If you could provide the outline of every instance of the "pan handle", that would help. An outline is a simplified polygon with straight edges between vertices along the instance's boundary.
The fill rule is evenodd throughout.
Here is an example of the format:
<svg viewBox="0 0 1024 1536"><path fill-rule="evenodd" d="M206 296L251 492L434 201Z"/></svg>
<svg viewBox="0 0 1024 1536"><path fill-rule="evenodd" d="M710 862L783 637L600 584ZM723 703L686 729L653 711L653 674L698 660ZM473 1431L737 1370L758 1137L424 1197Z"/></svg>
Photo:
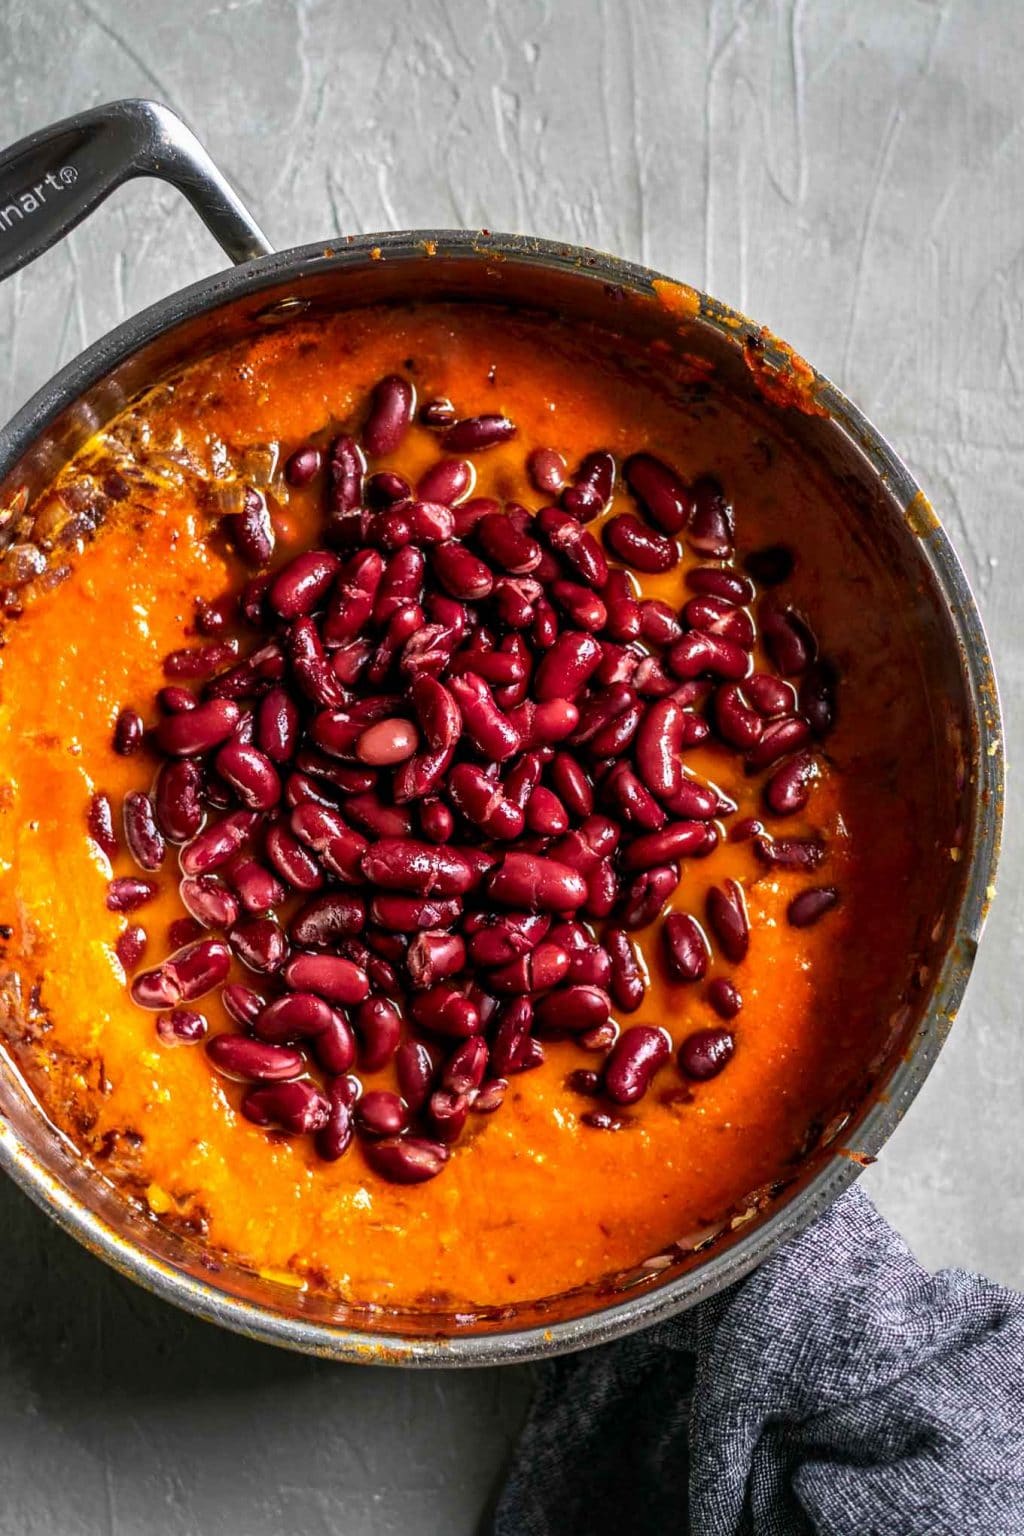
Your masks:
<svg viewBox="0 0 1024 1536"><path fill-rule="evenodd" d="M182 191L231 260L238 264L272 252L272 246L190 129L165 105L149 100L131 99L113 102L79 114L31 134L0 154L0 280L8 277L63 237L123 182L138 176L156 176L169 182Z"/></svg>

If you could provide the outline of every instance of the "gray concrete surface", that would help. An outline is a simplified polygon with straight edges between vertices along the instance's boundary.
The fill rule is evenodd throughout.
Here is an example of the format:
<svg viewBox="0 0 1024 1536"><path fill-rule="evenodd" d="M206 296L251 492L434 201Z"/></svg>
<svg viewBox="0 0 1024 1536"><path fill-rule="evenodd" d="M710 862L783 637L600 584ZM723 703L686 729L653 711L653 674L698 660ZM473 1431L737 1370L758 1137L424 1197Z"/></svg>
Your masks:
<svg viewBox="0 0 1024 1536"><path fill-rule="evenodd" d="M1018 0L415 0L175 0L4 0L0 7L0 143L105 98L141 94L159 96L190 120L280 246L350 230L478 224L594 243L704 286L766 323L838 381L886 431L932 493L981 600L1001 678L1011 755L1024 756L1024 621L1019 593L1024 479L1024 11ZM244 1343L178 1316L101 1269L7 1186L0 1188L0 1535L267 1536L274 1532L461 1536L472 1531L530 1390L528 1371L442 1377L335 1368ZM964 1010L937 1071L866 1185L929 1264L960 1263L1024 1284L1024 1186L1017 1170L1024 1117L1024 1037L1019 1020L1024 844L1020 787L1012 786L998 900ZM219 252L175 193L138 182L0 293L0 411L6 416L74 352L140 306L220 265Z"/></svg>

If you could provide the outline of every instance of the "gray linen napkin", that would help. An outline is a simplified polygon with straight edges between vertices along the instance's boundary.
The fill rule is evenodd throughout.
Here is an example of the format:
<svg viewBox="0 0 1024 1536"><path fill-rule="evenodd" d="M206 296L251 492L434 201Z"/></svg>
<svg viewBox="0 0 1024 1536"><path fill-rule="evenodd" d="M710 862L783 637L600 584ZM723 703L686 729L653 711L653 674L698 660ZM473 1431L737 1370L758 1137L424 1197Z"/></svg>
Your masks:
<svg viewBox="0 0 1024 1536"><path fill-rule="evenodd" d="M547 1367L495 1512L494 1536L592 1536L694 1532L704 1536L1016 1536L1024 1531L1024 1297L962 1270L927 1273L859 1190L852 1189L812 1226L736 1287L675 1320L608 1346L553 1362Z"/></svg>

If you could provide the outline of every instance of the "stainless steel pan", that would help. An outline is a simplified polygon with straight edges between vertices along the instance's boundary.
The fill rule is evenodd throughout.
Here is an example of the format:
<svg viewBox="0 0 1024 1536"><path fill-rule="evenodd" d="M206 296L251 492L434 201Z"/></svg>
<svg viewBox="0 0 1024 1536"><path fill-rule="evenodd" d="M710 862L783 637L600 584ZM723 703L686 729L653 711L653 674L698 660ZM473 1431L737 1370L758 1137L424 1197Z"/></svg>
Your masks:
<svg viewBox="0 0 1024 1536"><path fill-rule="evenodd" d="M71 1152L31 1100L12 1065L0 1055L0 1163L58 1223L117 1269L195 1314L260 1339L343 1360L462 1366L519 1361L602 1342L669 1316L741 1277L825 1208L879 1151L930 1070L961 1000L992 890L1002 806L1001 728L995 682L979 615L958 560L915 480L880 434L830 382L803 367L782 344L718 302L650 271L587 249L487 231L421 231L333 238L324 243L276 253L188 129L159 103L123 101L82 114L25 139L0 157L0 277L6 277L54 243L124 180L144 174L165 178L183 191L236 266L170 296L98 341L52 379L0 433L0 544L32 540L32 499L88 435L143 389L195 353L296 314L414 298L464 298L533 306L629 332L708 361L723 385L764 408L765 384L798 382L821 414L777 406L785 431L840 479L864 531L898 575L945 740L950 827L957 828L961 852L937 898L925 980L871 1081L823 1133L790 1183L718 1233L700 1235L601 1285L508 1312L457 1319L422 1313L369 1313L291 1290L218 1261L136 1209Z"/></svg>

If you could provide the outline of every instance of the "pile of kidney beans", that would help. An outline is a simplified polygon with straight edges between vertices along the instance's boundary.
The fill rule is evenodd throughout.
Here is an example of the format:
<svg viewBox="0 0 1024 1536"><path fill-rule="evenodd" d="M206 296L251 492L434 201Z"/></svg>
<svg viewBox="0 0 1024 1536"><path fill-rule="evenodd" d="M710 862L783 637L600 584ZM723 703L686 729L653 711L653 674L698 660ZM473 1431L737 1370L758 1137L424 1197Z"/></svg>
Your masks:
<svg viewBox="0 0 1024 1536"><path fill-rule="evenodd" d="M672 1052L664 1029L615 1023L641 1006L646 973L629 934L656 921L679 883L683 861L705 857L724 836L750 840L763 865L814 872L826 854L819 837L775 835L682 767L687 749L710 739L726 744L762 782L767 823L802 811L816 775L814 746L833 724L835 677L802 617L777 596L793 564L785 547L760 550L736 567L732 509L712 479L686 484L668 464L639 452L620 467L633 507L588 530L610 508L619 467L609 452L590 453L570 478L558 452L537 448L526 463L541 509L474 496L474 456L516 435L502 415L458 419L449 401L429 401L418 414L443 451L414 487L392 468L370 473L368 461L397 450L415 417L414 389L395 375L375 386L360 436L296 450L284 471L293 488L322 482L326 517L319 545L272 569L275 535L265 495L250 485L226 522L229 539L256 574L238 595L196 605L199 642L167 656L154 727L126 707L114 730L117 752L151 751L159 761L152 793L130 792L123 803L124 841L143 874L110 882L109 908L130 913L153 897L171 845L177 846L185 918L171 927L173 954L139 971L147 934L133 923L118 942L134 1001L158 1013L157 1034L170 1045L207 1039L207 1020L191 1005L217 987L236 1030L205 1040L216 1069L248 1085L240 1105L248 1120L292 1134L311 1134L323 1159L339 1158L358 1132L369 1164L388 1180L413 1183L438 1174L471 1115L498 1110L511 1077L542 1062L544 1037L572 1035L601 1065L571 1073L567 1086L594 1101L582 1119L596 1128L619 1129ZM731 964L746 956L750 930L741 886L729 881L711 888L702 917L675 910L662 920L660 958L674 982L699 984L707 975L711 944ZM693 1032L679 1048L678 1067L689 1081L710 1078L729 1061L741 996L733 982L717 974L706 993L724 1027ZM629 572L660 573L680 562L684 542L703 562L687 569L683 611L639 595ZM790 903L789 922L807 927L836 904L836 889L811 883ZM90 831L109 854L119 847L110 798L99 793L90 805ZM363 1089L354 1069L372 1073L393 1059L401 1093ZM234 958L252 974L252 985L226 981ZM753 670L758 633L772 670Z"/></svg>

